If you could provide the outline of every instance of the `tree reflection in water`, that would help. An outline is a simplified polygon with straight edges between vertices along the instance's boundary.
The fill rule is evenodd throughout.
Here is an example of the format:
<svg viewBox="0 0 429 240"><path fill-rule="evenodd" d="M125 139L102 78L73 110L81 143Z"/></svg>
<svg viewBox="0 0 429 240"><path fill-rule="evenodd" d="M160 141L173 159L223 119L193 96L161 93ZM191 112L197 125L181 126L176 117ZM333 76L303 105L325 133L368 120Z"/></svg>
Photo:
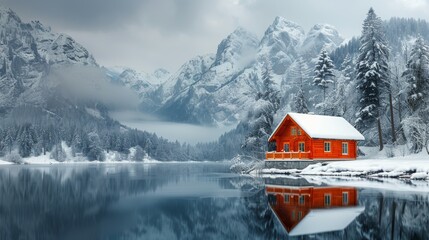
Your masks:
<svg viewBox="0 0 429 240"><path fill-rule="evenodd" d="M231 174L227 164L201 163L197 164L155 164L151 165L137 164L96 165L26 166L9 166L0 168L0 239L252 239L284 239L295 238L289 234L300 225L289 220L279 222L279 211L273 204L269 187L273 185L299 186L288 190L292 193L300 188L309 187L300 185L301 180L288 178L269 179ZM366 189L356 189L351 187L342 189L340 193L350 190L348 197L348 206L338 208L362 207L366 209L348 225L338 231L300 235L296 237L306 239L424 239L428 230L428 215L429 211L427 194L399 193ZM302 208L301 221L308 217L317 206L306 196L298 207ZM278 203L285 201L283 192L280 197L275 198ZM336 204L337 198L332 194L331 205ZM321 186L313 186L313 195L316 188ZM322 186L326 189L334 189L328 186ZM296 212L297 219L301 216Z"/></svg>
<svg viewBox="0 0 429 240"><path fill-rule="evenodd" d="M126 165L52 166L48 167L12 166L0 169L0 239L202 239L260 239L280 236L273 225L272 216L267 207L262 181L230 174L228 165L216 164L171 164L145 165L132 164Z"/></svg>
<svg viewBox="0 0 429 240"><path fill-rule="evenodd" d="M427 233L429 226L429 202L427 193L419 193L384 191L369 189L358 189L354 187L319 185L307 182L305 178L279 178L275 179L265 179L265 189L268 200L268 204L274 215L276 215L277 223L283 226L289 238L310 239L316 238L321 239L427 239Z"/></svg>

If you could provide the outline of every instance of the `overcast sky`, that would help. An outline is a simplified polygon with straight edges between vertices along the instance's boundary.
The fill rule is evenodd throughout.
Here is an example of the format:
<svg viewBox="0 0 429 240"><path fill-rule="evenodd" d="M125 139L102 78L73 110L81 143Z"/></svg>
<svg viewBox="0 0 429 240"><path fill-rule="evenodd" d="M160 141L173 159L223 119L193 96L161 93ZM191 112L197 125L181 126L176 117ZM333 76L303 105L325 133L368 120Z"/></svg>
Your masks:
<svg viewBox="0 0 429 240"><path fill-rule="evenodd" d="M69 34L87 48L102 66L128 66L141 71L150 72L161 66L174 73L187 60L199 54L214 53L220 41L240 25L261 37L266 29L278 14L299 24L307 31L316 23L327 23L335 26L344 37L348 38L360 34L362 21L371 5L382 19L388 19L393 16L421 18L429 21L429 0L273 0L0 0L4 6L9 7L16 12L24 21L39 20L44 24L52 27L54 31Z"/></svg>

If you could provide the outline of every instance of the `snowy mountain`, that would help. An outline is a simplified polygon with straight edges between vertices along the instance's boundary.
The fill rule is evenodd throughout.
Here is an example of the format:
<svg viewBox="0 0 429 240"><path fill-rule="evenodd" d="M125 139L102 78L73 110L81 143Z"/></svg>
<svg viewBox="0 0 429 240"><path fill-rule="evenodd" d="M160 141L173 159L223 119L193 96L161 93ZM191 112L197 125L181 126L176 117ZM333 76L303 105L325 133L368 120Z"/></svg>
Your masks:
<svg viewBox="0 0 429 240"><path fill-rule="evenodd" d="M331 52L337 48L344 40L344 39L334 27L330 25L326 24L317 24L313 26L307 34L300 48L300 54L307 58L314 58L319 54L322 49L326 50L327 52Z"/></svg>
<svg viewBox="0 0 429 240"><path fill-rule="evenodd" d="M298 54L298 48L302 41L305 35L303 28L297 24L293 22L289 21L282 17L276 17L273 23L269 26L264 35L261 41L259 46L259 50L258 54L265 57L269 58L272 66L273 72L278 75L284 74L288 66L297 58Z"/></svg>
<svg viewBox="0 0 429 240"><path fill-rule="evenodd" d="M216 55L211 55L199 56L187 62L165 83L161 85L158 91L163 97L161 108L155 112L171 120L204 124L228 123L237 121L241 116L243 106L250 101L254 97L249 95L255 87L255 83L243 76L253 75L253 72L247 70L255 60L255 54L257 49L258 41L255 35L242 28L238 28L221 42L218 47Z"/></svg>
<svg viewBox="0 0 429 240"><path fill-rule="evenodd" d="M343 40L335 29L328 25L317 25L306 35L301 26L282 17L276 17L273 22L267 29L260 40L253 34L243 28L239 27L219 44L215 55L211 54L196 57L188 61L164 83L154 90L148 93L141 99L144 111L154 112L171 121L188 122L192 123L222 125L235 124L246 117L247 112L255 102L255 96L262 86L261 73L263 64L266 60L271 64L273 80L279 87L285 77L289 66L304 52L311 59L318 55L311 56L310 52L318 52L323 49L332 49L338 46Z"/></svg>
<svg viewBox="0 0 429 240"><path fill-rule="evenodd" d="M68 65L72 64L96 66L98 65L88 51L70 37L65 35L52 32L49 28L45 27L39 22L24 23L12 10L0 7L0 61L2 64L2 69L0 79L0 108L2 112L15 106L23 104L31 104L38 105L43 104L46 100L46 94L42 94L43 89L46 85L43 80L46 78L51 69L59 65Z"/></svg>
<svg viewBox="0 0 429 240"><path fill-rule="evenodd" d="M161 68L156 70L151 74L144 72L139 72L133 69L126 67L111 67L109 68L104 68L106 75L110 78L112 82L118 84L127 88L137 93L139 97L141 110L150 112L157 107L159 107L159 101L157 91L160 85L164 83L168 80L171 75L167 70Z"/></svg>

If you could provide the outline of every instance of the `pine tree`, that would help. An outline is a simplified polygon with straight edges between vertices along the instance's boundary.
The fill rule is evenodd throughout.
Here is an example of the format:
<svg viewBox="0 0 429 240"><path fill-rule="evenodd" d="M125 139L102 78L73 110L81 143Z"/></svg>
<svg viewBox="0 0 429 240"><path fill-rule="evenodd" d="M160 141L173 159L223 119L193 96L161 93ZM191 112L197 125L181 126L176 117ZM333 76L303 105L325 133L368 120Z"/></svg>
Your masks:
<svg viewBox="0 0 429 240"><path fill-rule="evenodd" d="M19 154L23 157L27 157L31 155L33 145L36 141L34 131L32 128L31 124L25 124L21 127L18 139L18 148Z"/></svg>
<svg viewBox="0 0 429 240"><path fill-rule="evenodd" d="M331 92L325 101L324 105L326 113L333 116L344 116L347 110L348 106L348 98L347 94L349 94L349 88L348 84L350 84L349 79L350 81L350 79L346 77L341 73L338 78L334 91Z"/></svg>
<svg viewBox="0 0 429 240"><path fill-rule="evenodd" d="M323 50L320 54L317 62L315 68L314 72L315 74L313 80L313 85L317 86L323 90L323 101L325 101L326 95L326 89L330 86L328 85L334 83L333 79L335 76L333 72L334 68L332 61L328 55L327 51Z"/></svg>
<svg viewBox="0 0 429 240"><path fill-rule="evenodd" d="M358 118L356 122L358 126L361 130L369 130L376 122L378 131L380 150L383 150L383 144L380 114L380 110L382 103L382 97L383 91L385 91L388 80L388 61L389 53L382 27L382 20L377 16L371 7L363 24L362 35L360 39L361 43L361 47L359 49L359 54L357 68L357 89L359 90L360 98L360 108L358 114Z"/></svg>
<svg viewBox="0 0 429 240"><path fill-rule="evenodd" d="M270 64L268 60L266 60L263 67L262 78L263 82L263 86L262 99L266 100L272 103L275 110L279 109L280 105L279 91L274 87L274 83L272 79L271 72L272 70Z"/></svg>
<svg viewBox="0 0 429 240"><path fill-rule="evenodd" d="M404 121L407 124L403 127L408 131L408 137L412 144L411 150L416 153L422 150L423 146L427 146L428 133L427 132L429 128L429 115L428 111L429 103L429 48L420 36L416 41L411 51L409 59L407 63L407 67L403 74L408 84L407 93L407 102L411 110L411 116Z"/></svg>
<svg viewBox="0 0 429 240"><path fill-rule="evenodd" d="M262 76L263 83L262 92L258 92L256 98L256 102L253 109L249 111L246 124L249 126L249 132L245 138L245 142L242 149L252 156L260 158L267 149L273 147L266 144L273 127L274 116L280 106L280 99L278 94L278 90L275 89L271 74L271 68L268 61L264 62Z"/></svg>
<svg viewBox="0 0 429 240"><path fill-rule="evenodd" d="M298 89L298 92L294 95L292 107L291 108L293 112L302 113L307 113L309 112L307 104L307 100L306 100L304 92L302 86Z"/></svg>
<svg viewBox="0 0 429 240"><path fill-rule="evenodd" d="M4 140L4 144L8 154L10 154L12 151L14 140L13 142L12 133L11 131L6 131L5 134Z"/></svg>
<svg viewBox="0 0 429 240"><path fill-rule="evenodd" d="M88 133L88 149L87 156L89 160L96 160L103 161L105 160L105 156L102 148L101 147L101 142L99 136L96 132L92 132Z"/></svg>
<svg viewBox="0 0 429 240"><path fill-rule="evenodd" d="M62 142L55 144L51 151L50 156L50 158L54 159L60 162L64 162L67 158L67 156L62 146Z"/></svg>
<svg viewBox="0 0 429 240"><path fill-rule="evenodd" d="M409 86L408 93L408 97L407 101L410 108L412 112L417 112L420 108L424 108L427 103L427 99L429 88L429 49L428 45L426 45L420 36L416 41L411 51L409 60L407 63L407 68L403 74L407 81Z"/></svg>
<svg viewBox="0 0 429 240"><path fill-rule="evenodd" d="M309 71L308 67L303 59L300 58L292 64L288 72L288 80L292 82L294 86L295 94L293 94L292 101L290 101L291 110L295 112L302 113L307 113L309 112L306 95L306 92L304 88L304 84L309 77Z"/></svg>

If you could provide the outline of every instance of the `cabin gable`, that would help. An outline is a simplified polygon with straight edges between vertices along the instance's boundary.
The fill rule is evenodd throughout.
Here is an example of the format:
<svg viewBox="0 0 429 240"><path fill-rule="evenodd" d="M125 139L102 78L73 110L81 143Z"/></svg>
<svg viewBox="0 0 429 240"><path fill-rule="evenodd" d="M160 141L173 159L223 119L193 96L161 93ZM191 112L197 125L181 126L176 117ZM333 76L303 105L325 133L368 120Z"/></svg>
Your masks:
<svg viewBox="0 0 429 240"><path fill-rule="evenodd" d="M311 139L308 135L293 119L288 116L283 120L281 125L274 134L270 140L276 142L276 152L301 152L309 152L311 144ZM302 143L304 145L302 148ZM304 151L301 150L304 149Z"/></svg>

